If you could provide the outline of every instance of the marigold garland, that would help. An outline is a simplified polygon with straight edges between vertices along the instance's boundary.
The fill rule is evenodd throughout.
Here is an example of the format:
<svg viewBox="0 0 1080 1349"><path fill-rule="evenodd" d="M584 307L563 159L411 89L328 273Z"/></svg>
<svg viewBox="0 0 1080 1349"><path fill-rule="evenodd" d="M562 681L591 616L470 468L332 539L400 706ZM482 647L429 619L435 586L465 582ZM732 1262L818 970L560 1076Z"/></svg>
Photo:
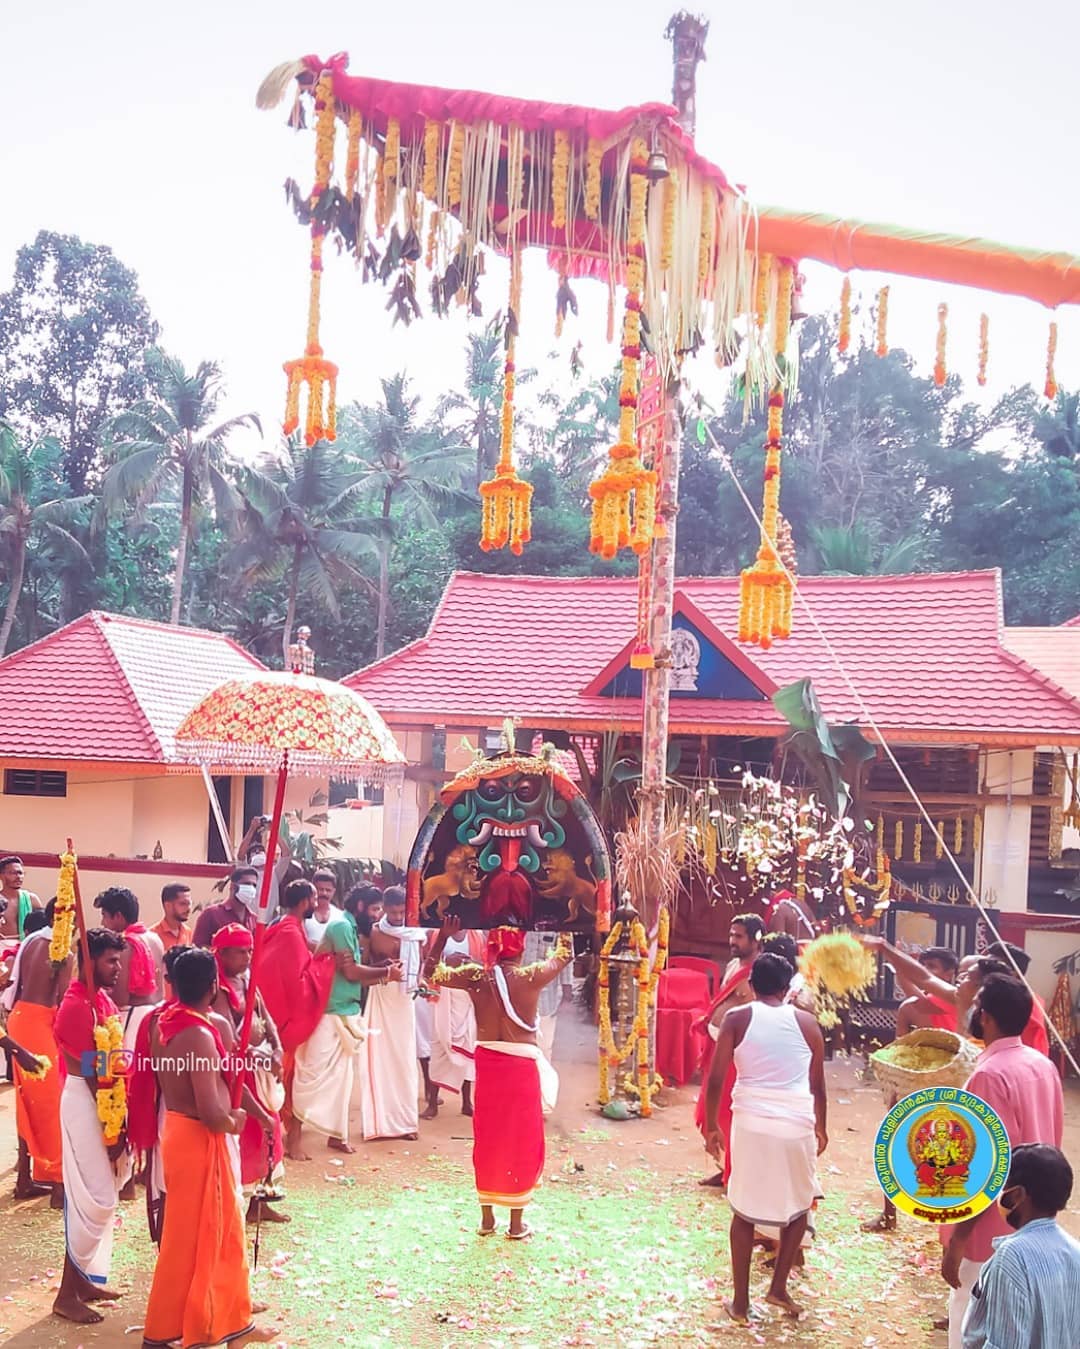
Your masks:
<svg viewBox="0 0 1080 1349"><path fill-rule="evenodd" d="M123 1032L119 1015L113 1015L94 1025L94 1040L97 1053L105 1056L106 1073L97 1075L96 1097L98 1117L103 1126L104 1141L110 1146L117 1142L123 1130L127 1112L126 1084L123 1073Z"/></svg>
<svg viewBox="0 0 1080 1349"><path fill-rule="evenodd" d="M362 119L359 110L353 109L349 115L347 135L347 150L345 174L345 198L350 202L354 201L359 172L360 152L360 143L362 128Z"/></svg>
<svg viewBox="0 0 1080 1349"><path fill-rule="evenodd" d="M422 189L425 196L432 200L436 199L438 187L438 156L441 140L442 124L432 119L426 119L424 129L424 163Z"/></svg>
<svg viewBox="0 0 1080 1349"><path fill-rule="evenodd" d="M944 844L945 820L938 820L936 827L935 854L935 859L940 861L944 853Z"/></svg>
<svg viewBox="0 0 1080 1349"><path fill-rule="evenodd" d="M481 484L479 489L482 506L481 550L488 551L502 549L508 544L513 555L521 555L524 545L531 539L531 511L532 485L519 478L513 461L516 333L520 309L521 280L519 255L515 251L511 263L510 312L508 319L503 381L500 455L493 478Z"/></svg>
<svg viewBox="0 0 1080 1349"><path fill-rule="evenodd" d="M976 813L973 818L972 841L974 857L978 858L981 852L982 837L983 831L983 822L981 813Z"/></svg>
<svg viewBox="0 0 1080 1349"><path fill-rule="evenodd" d="M887 331L889 287L885 286L879 290L877 303L875 352L877 356L882 358L888 355Z"/></svg>
<svg viewBox="0 0 1080 1349"><path fill-rule="evenodd" d="M775 546L779 535L779 501L784 394L778 378L769 396L765 460L761 539L754 565L741 571L740 583L739 640L770 648L773 638L790 636L794 585L782 566ZM789 260L779 265L775 318L774 347L779 362L786 350L790 328L794 270ZM763 258L759 278L759 302L764 304L760 290L760 277L767 262Z"/></svg>
<svg viewBox="0 0 1080 1349"><path fill-rule="evenodd" d="M664 1084L662 1078L650 1072L648 1059L649 1039L649 1012L654 1004L660 974L666 966L670 931L670 915L666 907L661 910L658 925L656 958L650 965L647 936L641 920L634 920L630 932L630 948L637 956L638 965L636 977L637 997L634 1019L623 1046L617 1047L612 1030L610 1011L610 956L623 931L622 921L615 922L601 950L598 978L599 1036L599 1081L598 1098L601 1105L607 1105L611 1098L610 1069L616 1069L635 1053L635 1078L628 1074L623 1080L623 1088L639 1098L641 1115L648 1118L652 1111L652 1099Z"/></svg>
<svg viewBox="0 0 1080 1349"><path fill-rule="evenodd" d="M593 503L590 550L609 560L623 547L630 546L638 555L648 550L655 532L657 475L654 470L646 468L640 456L636 430L641 354L641 298L644 285L646 209L649 186L647 171L648 152L644 139L637 137L632 146L631 157L626 276L627 291L623 327L619 436L618 442L609 449L608 467L590 486L589 493Z"/></svg>
<svg viewBox="0 0 1080 1349"><path fill-rule="evenodd" d="M336 437L336 394L337 366L324 359L319 339L322 260L325 224L313 218L311 225L310 280L307 340L304 357L284 363L283 367L288 379L284 428L285 435L291 435L300 425L300 395L303 385L309 387L305 425L305 440L309 447L322 438L332 442ZM335 130L335 107L331 76L325 71L317 82L315 94L316 122L315 178L310 200L313 211L329 186L333 157Z"/></svg>
<svg viewBox="0 0 1080 1349"><path fill-rule="evenodd" d="M922 857L923 826L921 821L917 821L914 828L912 851L912 862L917 864L922 862Z"/></svg>
<svg viewBox="0 0 1080 1349"><path fill-rule="evenodd" d="M43 1055L32 1055L36 1062L36 1068L32 1070L20 1069L23 1076L36 1081L40 1081L44 1079L51 1070L53 1066L51 1059L47 1056Z"/></svg>
<svg viewBox="0 0 1080 1349"><path fill-rule="evenodd" d="M1056 398L1058 390L1055 372L1055 363L1058 335L1058 327L1056 322L1050 322L1049 329L1046 364L1046 379L1044 387L1044 393L1047 399L1052 400Z"/></svg>
<svg viewBox="0 0 1080 1349"><path fill-rule="evenodd" d="M760 257L755 295L755 315L758 328L763 331L767 320L769 284L773 265L773 257L767 254Z"/></svg>
<svg viewBox="0 0 1080 1349"><path fill-rule="evenodd" d="M674 253L675 219L678 190L678 176L676 170L672 168L664 182L664 196L660 261L661 270L666 270L671 267Z"/></svg>
<svg viewBox="0 0 1080 1349"><path fill-rule="evenodd" d="M603 142L590 136L587 149L584 206L585 215L588 220L595 221L599 219L601 200L601 166L603 154Z"/></svg>
<svg viewBox="0 0 1080 1349"><path fill-rule="evenodd" d="M461 204L464 155L464 128L457 122L453 120L450 124L450 141L448 155L446 202L449 209Z"/></svg>
<svg viewBox="0 0 1080 1349"><path fill-rule="evenodd" d="M904 827L902 819L897 819L894 826L894 835L893 856L899 859L903 856L904 836Z"/></svg>
<svg viewBox="0 0 1080 1349"><path fill-rule="evenodd" d="M49 954L51 963L62 965L70 956L73 944L75 925L75 884L77 857L70 851L61 855L52 933Z"/></svg>
<svg viewBox="0 0 1080 1349"><path fill-rule="evenodd" d="M838 351L845 354L850 347L851 329L851 282L849 277L845 276L842 284L840 306L839 330L838 335Z"/></svg>
<svg viewBox="0 0 1080 1349"><path fill-rule="evenodd" d="M570 166L570 135L564 130L556 130L554 134L554 144L552 166L552 224L555 229L565 229L567 222L567 212Z"/></svg>
<svg viewBox="0 0 1080 1349"><path fill-rule="evenodd" d="M700 228L699 245L698 280L703 289L707 287L713 268L716 202L711 192L706 191L703 196Z"/></svg>
<svg viewBox="0 0 1080 1349"><path fill-rule="evenodd" d="M962 854L964 833L963 828L963 818L958 816L955 821L954 828L953 849L952 849L954 856L958 857Z"/></svg>
<svg viewBox="0 0 1080 1349"><path fill-rule="evenodd" d="M980 387L985 387L987 380L988 352L988 336L989 322L988 315L983 313L980 317L978 364L977 382Z"/></svg>
<svg viewBox="0 0 1080 1349"><path fill-rule="evenodd" d="M937 310L938 320L934 374L934 382L937 387L943 387L947 379L946 362L946 350L948 306L944 303L940 303Z"/></svg>

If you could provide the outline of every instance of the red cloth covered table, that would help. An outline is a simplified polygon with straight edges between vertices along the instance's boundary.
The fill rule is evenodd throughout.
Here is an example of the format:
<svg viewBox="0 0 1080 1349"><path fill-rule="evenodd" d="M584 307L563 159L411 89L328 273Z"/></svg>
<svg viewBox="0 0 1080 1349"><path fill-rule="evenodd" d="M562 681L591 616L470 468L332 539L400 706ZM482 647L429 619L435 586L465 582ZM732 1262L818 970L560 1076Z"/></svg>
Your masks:
<svg viewBox="0 0 1080 1349"><path fill-rule="evenodd" d="M658 980L656 1024L656 1065L658 1073L667 1081L681 1086L689 1080L697 1069L700 1049L692 1033L692 1026L707 1013L711 1004L710 984L706 974L692 969L671 969L662 972Z"/></svg>

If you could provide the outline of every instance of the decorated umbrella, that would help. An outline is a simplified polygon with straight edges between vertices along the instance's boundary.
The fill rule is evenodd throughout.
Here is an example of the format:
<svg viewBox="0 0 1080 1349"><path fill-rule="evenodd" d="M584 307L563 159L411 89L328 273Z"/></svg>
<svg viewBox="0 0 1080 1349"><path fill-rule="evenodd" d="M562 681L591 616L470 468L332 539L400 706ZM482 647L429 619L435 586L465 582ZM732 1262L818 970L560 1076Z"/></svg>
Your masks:
<svg viewBox="0 0 1080 1349"><path fill-rule="evenodd" d="M405 759L385 721L366 699L339 683L300 673L262 672L228 680L206 695L183 720L174 738L186 761L226 772L277 773L277 783L258 907L250 986L238 1052L241 1059L248 1048L264 934L270 911L270 897L286 787L290 774L348 780L384 781L402 775ZM233 1105L239 1105L242 1078L238 1072L233 1084Z"/></svg>

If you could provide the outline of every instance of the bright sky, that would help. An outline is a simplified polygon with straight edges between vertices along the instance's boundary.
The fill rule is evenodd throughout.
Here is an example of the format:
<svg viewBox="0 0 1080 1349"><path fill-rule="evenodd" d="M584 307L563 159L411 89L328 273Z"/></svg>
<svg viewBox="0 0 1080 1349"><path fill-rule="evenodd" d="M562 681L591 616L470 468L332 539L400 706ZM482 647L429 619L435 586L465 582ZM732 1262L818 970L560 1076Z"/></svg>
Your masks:
<svg viewBox="0 0 1080 1349"><path fill-rule="evenodd" d="M670 98L670 46L661 38L673 0L545 0L544 4L345 3L341 0L189 0L177 10L136 0L38 0L0 6L2 165L6 193L0 217L0 289L8 286L16 249L45 227L109 245L138 275L167 347L189 363L212 356L225 367L231 411L257 409L272 428L281 417L284 387L280 361L302 353L307 273L306 241L280 191L286 175L310 184L312 137L288 132L282 111L259 113L253 95L269 68L305 53L350 52L352 73L610 107ZM769 5L704 5L712 20L707 62L699 69L697 145L760 203L824 210L1080 253L1080 193L1072 148L1076 138L1075 54L1080 44L1080 9L1068 0L910 0L905 3L775 0ZM362 287L346 260L328 264L323 345L340 366L342 399L375 396L378 377L404 367L432 394L461 378L463 321L426 319L408 330L391 330L381 287ZM1034 304L897 279L890 297L890 339L932 367L937 301L950 301L950 362L975 390L978 314L986 307L991 319L991 392L1029 380L1041 388L1048 315ZM554 280L535 267L527 276L519 363L537 363L553 346ZM581 336L590 369L608 367L616 353L604 343L604 300L597 295L564 334L564 351ZM1080 317L1069 311L1060 317L1058 381L1080 386ZM825 268L808 268L811 309L836 307L841 277ZM502 304L502 279L493 276L484 296L489 315ZM869 299L879 281L854 277Z"/></svg>

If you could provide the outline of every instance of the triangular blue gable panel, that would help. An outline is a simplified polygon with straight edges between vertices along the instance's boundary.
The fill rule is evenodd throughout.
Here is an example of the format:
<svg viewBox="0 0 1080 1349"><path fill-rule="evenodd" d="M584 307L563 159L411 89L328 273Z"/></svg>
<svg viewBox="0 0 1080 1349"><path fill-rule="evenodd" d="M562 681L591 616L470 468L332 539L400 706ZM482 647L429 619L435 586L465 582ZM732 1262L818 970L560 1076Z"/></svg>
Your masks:
<svg viewBox="0 0 1080 1349"><path fill-rule="evenodd" d="M673 621L673 660L671 698L741 701L766 701L766 697L745 674L683 615L676 614ZM641 698L643 684L643 671L631 668L628 662L600 692L603 697Z"/></svg>

